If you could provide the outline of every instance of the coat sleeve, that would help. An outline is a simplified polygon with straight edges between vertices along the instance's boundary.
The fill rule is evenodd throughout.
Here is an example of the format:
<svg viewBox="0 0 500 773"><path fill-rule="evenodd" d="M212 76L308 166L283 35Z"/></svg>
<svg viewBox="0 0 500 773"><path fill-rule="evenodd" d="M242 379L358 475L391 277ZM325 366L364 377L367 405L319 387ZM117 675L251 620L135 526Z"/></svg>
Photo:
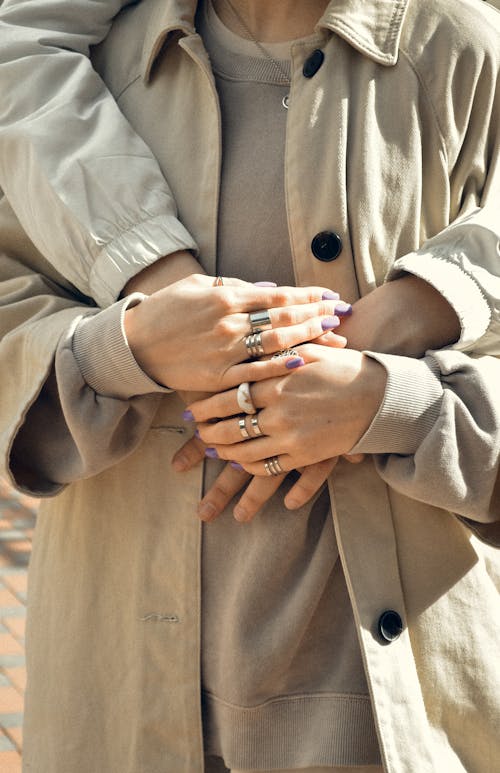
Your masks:
<svg viewBox="0 0 500 773"><path fill-rule="evenodd" d="M103 310L90 305L57 277L26 238L4 199L0 204L0 370L1 374L0 427L0 465L15 486L38 496L49 496L58 492L66 483L95 474L123 459L139 445L149 429L163 392L169 391L152 382L137 366L125 343L120 343L119 324L126 305L139 301L140 297L131 296ZM106 394L98 394L83 375L73 345L75 330L88 338L92 327L99 344L99 358L109 359L108 375L100 373L101 383L110 383L113 371L115 388L109 388Z"/></svg>
<svg viewBox="0 0 500 773"><path fill-rule="evenodd" d="M403 55L409 59L420 80L424 99L430 104L441 139L441 155L449 178L448 227L428 239L416 251L398 258L389 274L389 279L394 279L406 272L415 274L433 285L453 306L461 322L462 335L454 347L462 351L490 354L500 354L500 29L500 13L484 5L470 11L470 20L447 18L436 9L436 19L431 21L429 28L436 30L417 51L410 43ZM446 39L448 54L443 57L443 43ZM463 8L457 5L456 14L463 14Z"/></svg>
<svg viewBox="0 0 500 773"><path fill-rule="evenodd" d="M104 307L114 302L129 278L161 256L185 249L196 251L196 244L179 220L173 196L150 149L132 129L88 59L90 47L102 41L107 35L113 18L131 0L3 0L0 10L0 182L25 231L41 253L82 293Z"/></svg>
<svg viewBox="0 0 500 773"><path fill-rule="evenodd" d="M500 198L500 17L495 10L484 8L486 20L478 18L474 36L466 25L440 17L434 26L443 27L450 44L449 54L443 62L440 33L433 36L417 56L407 52L425 87L426 98L432 100L442 139L443 154L448 165L450 225L415 251L398 259L388 279L410 271L434 285L455 308L462 324L462 334L457 344L440 351L430 351L419 361L395 355L368 353L384 365L388 377L385 397L371 425L353 450L375 454L375 463L382 478L395 489L412 498L452 512L481 525L500 521Z"/></svg>
<svg viewBox="0 0 500 773"><path fill-rule="evenodd" d="M374 453L376 466L380 475L391 487L412 498L481 523L489 523L500 520L500 490L499 475L500 453L500 358L486 356L474 357L455 350L430 351L420 360L378 353L366 353L385 366L388 379L384 398L378 412L368 430L351 452Z"/></svg>

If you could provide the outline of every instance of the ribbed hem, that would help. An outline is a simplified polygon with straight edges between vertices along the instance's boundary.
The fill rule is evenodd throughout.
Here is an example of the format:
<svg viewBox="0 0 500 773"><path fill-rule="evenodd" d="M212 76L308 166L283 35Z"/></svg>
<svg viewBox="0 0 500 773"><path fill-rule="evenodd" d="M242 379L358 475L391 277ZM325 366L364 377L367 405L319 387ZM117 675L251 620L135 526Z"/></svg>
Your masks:
<svg viewBox="0 0 500 773"><path fill-rule="evenodd" d="M392 453L406 455L415 453L423 440L434 425L440 413L443 392L438 369L433 367L430 359L415 360L405 357L369 352L363 352L384 366L387 373L387 382L384 398L369 428L355 446L351 449L350 453Z"/></svg>
<svg viewBox="0 0 500 773"><path fill-rule="evenodd" d="M102 395L124 399L140 395L154 393L167 393L171 391L154 381L140 368L129 347L124 328L124 316L127 309L141 302L145 296L140 293L135 293L93 316L82 319L76 328L73 336L72 347L75 358L85 381L95 392Z"/></svg>
<svg viewBox="0 0 500 773"><path fill-rule="evenodd" d="M181 250L190 250L197 254L197 246L193 239L177 218L166 215L161 215L139 223L104 246L93 267L89 280L92 296L99 306L106 307L115 302L128 281L144 268L160 258Z"/></svg>
<svg viewBox="0 0 500 773"><path fill-rule="evenodd" d="M369 696L338 694L302 695L281 697L252 708L235 706L204 692L204 729L206 753L222 757L227 767L249 769L276 769L321 766L355 766L380 764L380 756Z"/></svg>

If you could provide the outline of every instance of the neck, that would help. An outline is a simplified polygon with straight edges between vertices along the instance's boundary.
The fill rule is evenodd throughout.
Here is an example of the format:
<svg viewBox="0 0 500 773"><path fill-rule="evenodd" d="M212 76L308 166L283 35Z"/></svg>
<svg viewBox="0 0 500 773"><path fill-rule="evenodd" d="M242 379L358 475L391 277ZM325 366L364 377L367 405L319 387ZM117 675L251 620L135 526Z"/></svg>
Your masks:
<svg viewBox="0 0 500 773"><path fill-rule="evenodd" d="M281 42L304 37L313 33L316 25L328 4L328 0L267 0L228 0L213 0L213 4L220 19L230 30L245 38L246 34L231 8L231 4L245 22L255 38L261 42Z"/></svg>

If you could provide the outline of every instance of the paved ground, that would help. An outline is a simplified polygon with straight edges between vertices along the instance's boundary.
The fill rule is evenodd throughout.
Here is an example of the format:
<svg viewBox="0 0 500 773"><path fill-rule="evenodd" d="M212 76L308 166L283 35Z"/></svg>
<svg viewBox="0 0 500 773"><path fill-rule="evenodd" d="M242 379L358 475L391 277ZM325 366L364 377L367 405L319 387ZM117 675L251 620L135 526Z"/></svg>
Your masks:
<svg viewBox="0 0 500 773"><path fill-rule="evenodd" d="M31 540L35 522L36 500L20 496L13 491L0 479L0 769L1 773L21 773L22 724L23 698L26 679L24 652L25 609L27 580L27 567L31 550Z"/></svg>

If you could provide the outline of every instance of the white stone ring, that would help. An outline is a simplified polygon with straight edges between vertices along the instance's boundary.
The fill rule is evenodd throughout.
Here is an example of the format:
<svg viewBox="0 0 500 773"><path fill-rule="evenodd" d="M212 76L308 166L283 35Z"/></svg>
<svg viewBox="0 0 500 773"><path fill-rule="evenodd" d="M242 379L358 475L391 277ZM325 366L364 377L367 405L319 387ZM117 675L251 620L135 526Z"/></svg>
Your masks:
<svg viewBox="0 0 500 773"><path fill-rule="evenodd" d="M237 393L237 402L239 407L244 413L249 414L256 414L256 408L253 402L250 391L250 386L248 382L243 382L238 386Z"/></svg>

